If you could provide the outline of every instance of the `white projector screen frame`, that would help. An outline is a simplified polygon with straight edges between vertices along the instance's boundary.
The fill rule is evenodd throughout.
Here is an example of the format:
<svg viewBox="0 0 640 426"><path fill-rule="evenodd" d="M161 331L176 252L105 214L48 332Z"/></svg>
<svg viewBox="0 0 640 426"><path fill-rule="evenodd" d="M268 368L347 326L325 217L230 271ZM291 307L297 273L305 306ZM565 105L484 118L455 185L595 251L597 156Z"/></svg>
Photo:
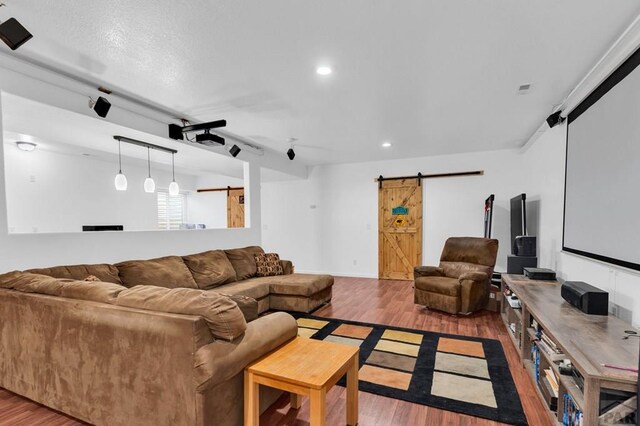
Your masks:
<svg viewBox="0 0 640 426"><path fill-rule="evenodd" d="M640 48L633 54L569 114L567 123L563 235L563 251L569 252L627 268L640 271L640 250L637 242L640 236L640 147L640 116L640 96ZM628 175L620 175L621 171L627 170ZM635 186L635 191L624 190Z"/></svg>

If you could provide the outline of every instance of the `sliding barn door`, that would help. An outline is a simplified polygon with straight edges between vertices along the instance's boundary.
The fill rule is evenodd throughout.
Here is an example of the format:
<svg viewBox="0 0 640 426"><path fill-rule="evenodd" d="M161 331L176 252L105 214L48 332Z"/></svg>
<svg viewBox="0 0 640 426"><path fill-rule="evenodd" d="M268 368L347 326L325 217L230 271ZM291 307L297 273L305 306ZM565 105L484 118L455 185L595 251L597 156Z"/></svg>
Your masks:
<svg viewBox="0 0 640 426"><path fill-rule="evenodd" d="M379 189L379 279L388 279L409 280L413 279L413 268L422 264L422 189L420 179L384 180Z"/></svg>
<svg viewBox="0 0 640 426"><path fill-rule="evenodd" d="M244 196L244 189L231 189L227 191L227 224L228 228L245 228Z"/></svg>

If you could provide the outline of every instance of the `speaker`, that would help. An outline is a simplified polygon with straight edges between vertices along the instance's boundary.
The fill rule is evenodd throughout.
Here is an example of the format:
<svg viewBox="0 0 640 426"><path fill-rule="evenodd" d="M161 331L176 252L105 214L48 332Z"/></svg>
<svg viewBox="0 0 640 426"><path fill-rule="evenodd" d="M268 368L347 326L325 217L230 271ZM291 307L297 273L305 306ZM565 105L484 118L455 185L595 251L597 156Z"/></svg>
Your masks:
<svg viewBox="0 0 640 426"><path fill-rule="evenodd" d="M525 267L537 267L537 256L517 256L509 255L507 259L507 274L514 274L523 275Z"/></svg>
<svg viewBox="0 0 640 426"><path fill-rule="evenodd" d="M169 131L169 136L171 139L178 140L183 140L184 136L182 131L182 127L178 125L174 124L170 124L168 125Z"/></svg>
<svg viewBox="0 0 640 426"><path fill-rule="evenodd" d="M546 121L550 128L552 128L561 123L566 119L562 117L561 116L562 111L557 111L549 116L546 120Z"/></svg>
<svg viewBox="0 0 640 426"><path fill-rule="evenodd" d="M229 153L235 158L241 152L241 148L234 144L229 150Z"/></svg>
<svg viewBox="0 0 640 426"><path fill-rule="evenodd" d="M608 292L599 289L587 283L579 281L567 281L562 284L561 291L561 295L563 299L583 312L588 314L599 315L608 315Z"/></svg>
<svg viewBox="0 0 640 426"><path fill-rule="evenodd" d="M0 24L0 39L8 45L13 50L17 49L33 37L15 18L11 18Z"/></svg>
<svg viewBox="0 0 640 426"><path fill-rule="evenodd" d="M82 230L84 231L82 232L88 232L109 231L123 231L124 229L123 225L84 225Z"/></svg>
<svg viewBox="0 0 640 426"><path fill-rule="evenodd" d="M105 118L107 115L111 106L110 102L106 99L102 97L99 97L96 101L94 106L93 108L97 115L103 118Z"/></svg>
<svg viewBox="0 0 640 426"><path fill-rule="evenodd" d="M536 241L537 241L535 236L517 236L514 241L513 254L517 256L537 256L537 246Z"/></svg>

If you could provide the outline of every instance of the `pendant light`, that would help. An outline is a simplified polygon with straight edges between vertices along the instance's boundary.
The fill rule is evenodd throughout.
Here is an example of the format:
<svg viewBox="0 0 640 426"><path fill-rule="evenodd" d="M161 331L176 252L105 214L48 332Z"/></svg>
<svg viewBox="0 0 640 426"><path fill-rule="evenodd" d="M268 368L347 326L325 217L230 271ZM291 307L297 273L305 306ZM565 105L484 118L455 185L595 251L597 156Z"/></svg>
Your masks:
<svg viewBox="0 0 640 426"><path fill-rule="evenodd" d="M174 153L172 153L172 181L170 185L169 186L169 194L172 196L176 196L178 195L180 190L178 184L175 180L175 168L174 157Z"/></svg>
<svg viewBox="0 0 640 426"><path fill-rule="evenodd" d="M154 193L155 191L155 183L151 176L150 167L150 149L151 148L147 147L148 151L148 177L145 179L144 184L144 189L146 193Z"/></svg>
<svg viewBox="0 0 640 426"><path fill-rule="evenodd" d="M115 178L115 187L117 191L126 191L128 185L126 176L122 173L121 160L121 143L119 140L118 150L119 148L119 171Z"/></svg>

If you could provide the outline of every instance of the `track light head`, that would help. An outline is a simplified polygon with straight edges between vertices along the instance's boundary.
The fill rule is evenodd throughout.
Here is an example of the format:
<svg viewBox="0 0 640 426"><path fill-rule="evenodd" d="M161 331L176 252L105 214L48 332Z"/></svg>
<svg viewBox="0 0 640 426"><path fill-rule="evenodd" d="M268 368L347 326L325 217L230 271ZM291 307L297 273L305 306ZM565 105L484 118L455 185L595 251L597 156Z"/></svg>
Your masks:
<svg viewBox="0 0 640 426"><path fill-rule="evenodd" d="M110 110L111 106L110 102L104 97L98 97L98 99L94 101L94 100L90 98L89 107L95 111L98 116L105 118Z"/></svg>
<svg viewBox="0 0 640 426"><path fill-rule="evenodd" d="M234 144L229 150L229 152L234 158L238 156L238 155L241 151L241 149L238 145Z"/></svg>
<svg viewBox="0 0 640 426"><path fill-rule="evenodd" d="M0 38L10 49L15 51L17 49L33 37L31 33L27 30L14 18L11 18L0 24Z"/></svg>
<svg viewBox="0 0 640 426"><path fill-rule="evenodd" d="M293 148L291 148L287 151L287 155L290 160L294 160L295 156L295 153Z"/></svg>
<svg viewBox="0 0 640 426"><path fill-rule="evenodd" d="M560 124L565 121L566 118L565 118L561 116L562 112L561 110L558 111L550 115L546 120L546 121L550 128L552 128L559 124Z"/></svg>
<svg viewBox="0 0 640 426"><path fill-rule="evenodd" d="M205 133L196 135L196 142L208 146L225 146L225 139L219 136L212 134L207 130L205 130Z"/></svg>

